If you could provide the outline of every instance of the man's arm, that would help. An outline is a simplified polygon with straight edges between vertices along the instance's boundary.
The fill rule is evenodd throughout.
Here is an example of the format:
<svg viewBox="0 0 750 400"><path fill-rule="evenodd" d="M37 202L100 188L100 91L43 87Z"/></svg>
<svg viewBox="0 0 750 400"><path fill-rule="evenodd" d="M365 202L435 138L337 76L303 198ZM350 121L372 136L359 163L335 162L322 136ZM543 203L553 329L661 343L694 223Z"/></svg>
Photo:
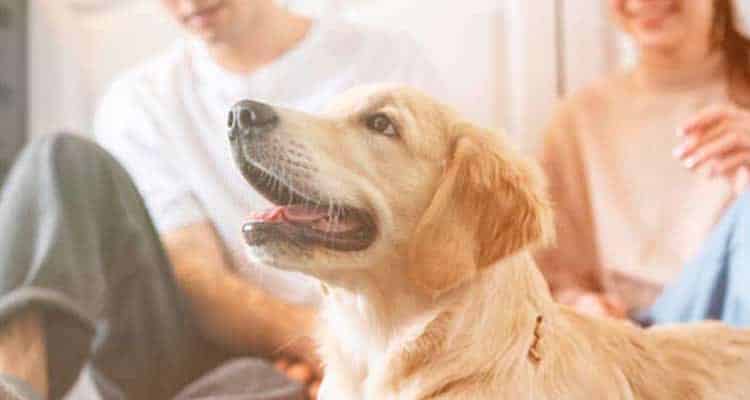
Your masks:
<svg viewBox="0 0 750 400"><path fill-rule="evenodd" d="M201 204L193 195L178 165L172 163L175 156L171 139L165 127L170 126L170 118L166 118L160 103L144 95L153 89L143 82L125 79L116 82L102 99L95 121L96 139L121 162L133 179L145 201L174 267L174 274L179 285L186 296L202 332L207 338L235 353L250 353L267 357L276 356L310 359L314 355L306 338L312 329L313 311L281 302L232 272L224 253L222 243L206 216Z"/></svg>
<svg viewBox="0 0 750 400"><path fill-rule="evenodd" d="M314 326L315 312L311 309L284 303L231 271L220 241L212 225L207 222L200 222L162 234L162 240L172 264L177 282L185 294L202 333L210 340L234 352L255 354L271 358L282 357L298 358L313 363L317 363L311 337Z"/></svg>

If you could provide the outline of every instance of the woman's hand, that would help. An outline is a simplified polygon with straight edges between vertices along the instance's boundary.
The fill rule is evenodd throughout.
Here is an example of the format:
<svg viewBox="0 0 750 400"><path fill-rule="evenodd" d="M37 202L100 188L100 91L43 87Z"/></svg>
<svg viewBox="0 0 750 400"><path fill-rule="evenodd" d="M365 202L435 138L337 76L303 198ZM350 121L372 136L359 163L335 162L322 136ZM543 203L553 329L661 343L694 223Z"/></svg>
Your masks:
<svg viewBox="0 0 750 400"><path fill-rule="evenodd" d="M746 189L750 180L750 112L731 105L723 105L710 107L700 112L683 126L679 133L685 140L674 150L674 154L683 164L687 168L693 171L705 171L709 177L725 177L731 185L735 194L739 194Z"/></svg>
<svg viewBox="0 0 750 400"><path fill-rule="evenodd" d="M610 317L622 319L627 318L627 311L625 305L615 297L609 294L589 292L576 290L565 290L556 294L558 302L571 307L580 313L597 317Z"/></svg>

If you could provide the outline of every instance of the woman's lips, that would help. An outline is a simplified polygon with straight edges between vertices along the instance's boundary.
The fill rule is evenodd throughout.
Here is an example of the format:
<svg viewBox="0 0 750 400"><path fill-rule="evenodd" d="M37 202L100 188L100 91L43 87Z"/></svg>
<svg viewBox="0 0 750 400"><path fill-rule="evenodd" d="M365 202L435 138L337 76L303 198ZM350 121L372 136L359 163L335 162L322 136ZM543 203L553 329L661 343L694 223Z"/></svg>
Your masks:
<svg viewBox="0 0 750 400"><path fill-rule="evenodd" d="M646 28L656 28L660 27L663 23L668 17L669 16L661 16L659 17L654 17L640 18L639 20L639 24Z"/></svg>
<svg viewBox="0 0 750 400"><path fill-rule="evenodd" d="M631 17L638 21L642 25L645 27L658 27L665 21L679 11L679 6L676 2L670 1L651 4L647 6L637 7L631 7L628 11Z"/></svg>
<svg viewBox="0 0 750 400"><path fill-rule="evenodd" d="M636 17L637 23L645 28L659 28L669 19L674 16L674 12L666 12L656 15L648 15L640 16Z"/></svg>

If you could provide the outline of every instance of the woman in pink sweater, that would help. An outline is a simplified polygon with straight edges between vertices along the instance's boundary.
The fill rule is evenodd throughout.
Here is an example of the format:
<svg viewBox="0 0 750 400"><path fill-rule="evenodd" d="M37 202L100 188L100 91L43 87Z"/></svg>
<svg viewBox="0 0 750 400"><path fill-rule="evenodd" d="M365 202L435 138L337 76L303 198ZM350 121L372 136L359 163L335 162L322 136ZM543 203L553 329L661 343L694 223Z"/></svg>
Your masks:
<svg viewBox="0 0 750 400"><path fill-rule="evenodd" d="M655 322L682 321L711 318L738 324L750 324L750 195L744 195L750 175L750 35L740 15L743 0L609 0L614 20L633 40L638 50L638 61L634 68L612 74L563 102L548 128L539 156L550 178L550 191L558 211L558 245L539 255L539 261L558 299L589 312L616 315L645 315Z"/></svg>

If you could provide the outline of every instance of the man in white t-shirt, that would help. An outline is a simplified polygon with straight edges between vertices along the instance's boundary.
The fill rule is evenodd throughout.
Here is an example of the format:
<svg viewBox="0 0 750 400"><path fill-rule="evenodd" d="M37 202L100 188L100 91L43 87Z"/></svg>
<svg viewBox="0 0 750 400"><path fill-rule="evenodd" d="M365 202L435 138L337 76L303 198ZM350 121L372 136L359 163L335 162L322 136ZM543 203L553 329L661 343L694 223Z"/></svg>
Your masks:
<svg viewBox="0 0 750 400"><path fill-rule="evenodd" d="M227 249L231 265L272 294L292 303L315 304L319 289L302 277L272 270L260 270L246 263L239 227L250 212L269 207L269 203L249 188L234 165L225 135L228 111L235 102L248 98L310 112L319 111L332 96L358 84L376 82L404 82L430 91L434 85L433 71L410 40L400 35L377 33L339 21L315 21L289 12L268 0L238 1L203 1L209 4L230 4L206 15L200 15L199 1L162 0L183 25L202 39L180 42L166 54L120 77L102 99L95 123L97 141L120 160L134 179L145 200L159 232L165 235L168 250L172 234L193 227L197 238L218 238Z"/></svg>
<svg viewBox="0 0 750 400"><path fill-rule="evenodd" d="M341 21L314 20L292 13L270 0L161 0L167 9L191 35L164 55L120 77L103 98L95 123L96 140L126 169L127 173L99 147L71 137L51 138L31 146L17 162L0 199L0 224L23 215L27 222L6 231L8 239L0 240L0 319L15 328L6 336L0 324L0 386L17 385L19 376L38 391L54 397L67 388L84 361L91 364L96 385L105 398L165 398L217 363L215 346L232 355L247 354L317 363L309 341L318 294L317 284L302 276L253 266L244 257L240 226L250 212L269 206L264 199L247 186L233 164L225 134L226 117L232 103L247 98L315 112L332 96L360 83L403 82L435 94L438 81L418 49L406 36L373 32ZM243 364L218 373L223 377L240 377L248 399L294 398L265 395L278 379L258 370L259 366ZM2 350L12 348L15 339L26 349L45 349L48 357L31 357ZM298 364L286 372L308 382L311 372ZM252 385L247 375L254 375L261 383ZM187 388L188 395L204 389ZM3 372L14 377L3 380Z"/></svg>

